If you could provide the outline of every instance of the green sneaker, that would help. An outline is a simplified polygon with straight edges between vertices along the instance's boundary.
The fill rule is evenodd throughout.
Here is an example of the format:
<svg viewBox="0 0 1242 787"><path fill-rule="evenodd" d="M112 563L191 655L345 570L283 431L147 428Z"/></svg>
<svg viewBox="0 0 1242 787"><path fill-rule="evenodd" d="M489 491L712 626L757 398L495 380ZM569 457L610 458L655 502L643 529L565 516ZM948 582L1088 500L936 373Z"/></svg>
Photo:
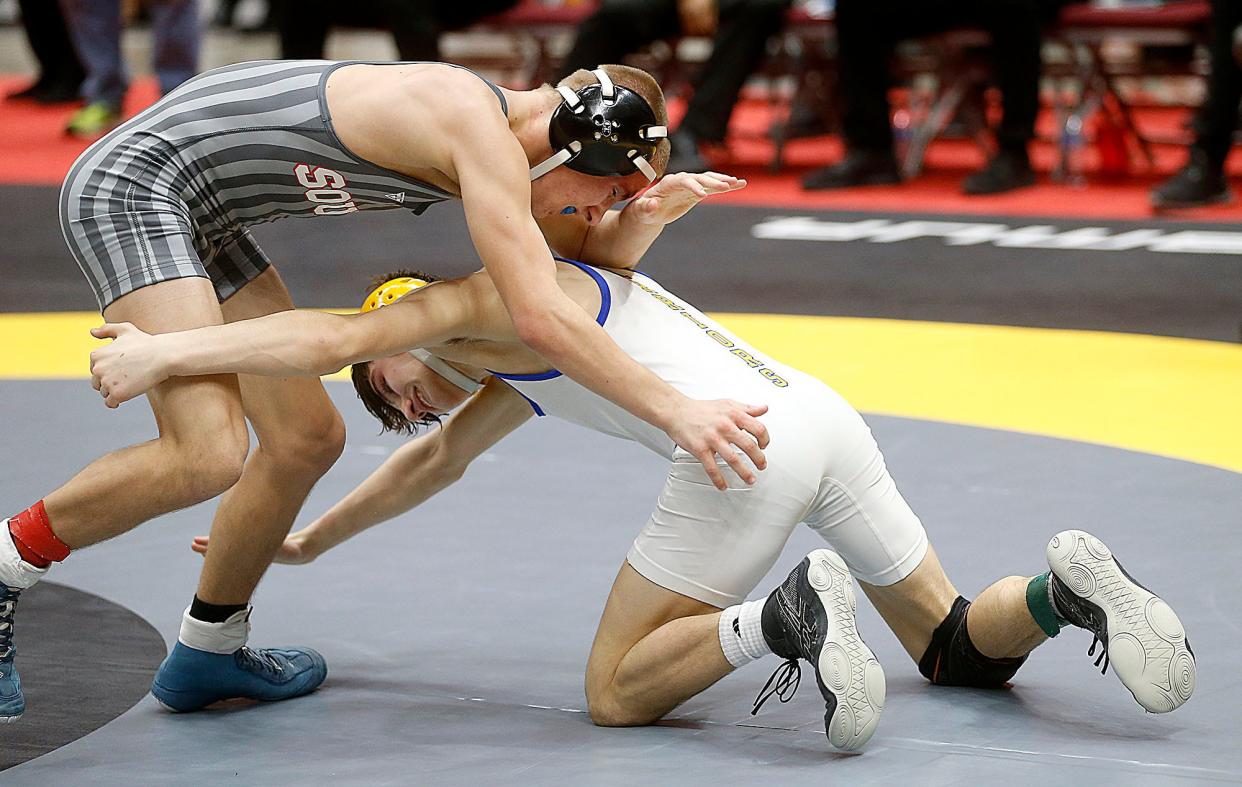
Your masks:
<svg viewBox="0 0 1242 787"><path fill-rule="evenodd" d="M66 133L72 136L85 139L94 139L102 135L119 124L121 117L118 107L105 102L93 102L76 112L70 119L66 127Z"/></svg>

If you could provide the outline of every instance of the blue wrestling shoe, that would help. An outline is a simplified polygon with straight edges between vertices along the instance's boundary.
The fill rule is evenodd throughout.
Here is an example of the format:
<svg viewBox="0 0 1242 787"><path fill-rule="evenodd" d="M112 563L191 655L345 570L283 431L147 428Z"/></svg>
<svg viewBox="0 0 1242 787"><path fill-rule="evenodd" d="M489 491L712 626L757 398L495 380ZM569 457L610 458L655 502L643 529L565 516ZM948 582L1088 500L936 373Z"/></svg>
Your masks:
<svg viewBox="0 0 1242 787"><path fill-rule="evenodd" d="M15 648L12 641L13 635L13 622L16 604L20 594L19 590L0 583L0 724L14 722L23 715L25 708L25 701L19 676L15 668Z"/></svg>
<svg viewBox="0 0 1242 787"><path fill-rule="evenodd" d="M323 682L327 674L326 662L320 654L308 648L268 649L253 649L244 646L233 653L221 654L195 649L178 642L159 668L152 684L151 692L161 705L174 712L188 712L198 710L221 700L243 698L265 701L283 700L308 694Z"/></svg>

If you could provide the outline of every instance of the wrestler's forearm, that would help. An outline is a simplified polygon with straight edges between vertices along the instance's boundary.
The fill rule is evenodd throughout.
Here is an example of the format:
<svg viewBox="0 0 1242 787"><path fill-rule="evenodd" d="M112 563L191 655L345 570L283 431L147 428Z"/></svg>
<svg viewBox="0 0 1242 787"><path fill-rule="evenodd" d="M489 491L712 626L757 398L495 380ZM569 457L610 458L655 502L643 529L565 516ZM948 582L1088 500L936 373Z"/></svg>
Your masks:
<svg viewBox="0 0 1242 787"><path fill-rule="evenodd" d="M562 290L555 278L555 270L541 236L526 237L534 248L524 249L519 237L513 237L506 245L481 231L473 231L491 280L507 311L518 339L564 373L597 394L620 406L633 415L666 431L677 407L687 399L624 352L588 314ZM501 253L510 248L529 251L528 255Z"/></svg>
<svg viewBox="0 0 1242 787"><path fill-rule="evenodd" d="M347 348L342 347L340 340L348 321L339 315L309 311L293 310L228 324L160 335L154 338L159 342L161 363L171 377L229 373L268 376L317 376L338 371L346 362Z"/></svg>
<svg viewBox="0 0 1242 787"><path fill-rule="evenodd" d="M613 402L638 418L666 430L676 406L685 401L685 397L623 351L594 320L558 288L558 298L544 301L545 307L537 317L537 327L524 335L519 327L519 337L560 371L599 395Z"/></svg>
<svg viewBox="0 0 1242 787"><path fill-rule="evenodd" d="M507 385L492 380L438 429L403 445L353 491L307 528L294 534L311 558L362 531L414 508L453 484L476 458L532 416L531 408L519 394Z"/></svg>
<svg viewBox="0 0 1242 787"><path fill-rule="evenodd" d="M626 209L609 211L597 225L588 228L581 248L579 260L597 266L626 269L636 268L652 244L664 229L664 224L641 223L627 204Z"/></svg>
<svg viewBox="0 0 1242 787"><path fill-rule="evenodd" d="M450 465L440 447L441 432L435 432L405 444L356 488L306 528L297 533L310 557L315 557L363 531L413 509L454 483L462 474L464 466Z"/></svg>

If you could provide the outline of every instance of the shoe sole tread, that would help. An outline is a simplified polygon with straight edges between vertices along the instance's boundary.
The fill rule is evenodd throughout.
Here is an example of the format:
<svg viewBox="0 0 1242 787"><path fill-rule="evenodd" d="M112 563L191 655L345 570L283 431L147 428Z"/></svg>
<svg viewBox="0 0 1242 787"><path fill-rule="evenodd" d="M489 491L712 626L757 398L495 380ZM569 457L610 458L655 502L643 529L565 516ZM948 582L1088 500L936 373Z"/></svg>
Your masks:
<svg viewBox="0 0 1242 787"><path fill-rule="evenodd" d="M837 701L831 716L825 720L826 733L831 743L840 750L853 751L865 745L875 732L886 698L886 689L883 671L878 661L857 632L855 615L856 603L852 575L839 555L829 550L819 549L810 553L807 580L827 614L829 629L816 662L816 675L822 691L830 691Z"/></svg>
<svg viewBox="0 0 1242 787"><path fill-rule="evenodd" d="M1184 627L1169 605L1128 576L1102 541L1083 531L1069 530L1055 535L1048 545L1047 555L1051 568L1070 590L1102 612L1105 620L1104 641L1110 663L1120 680L1144 708L1153 713L1169 712L1184 704L1193 693L1196 679L1195 661L1186 644Z"/></svg>

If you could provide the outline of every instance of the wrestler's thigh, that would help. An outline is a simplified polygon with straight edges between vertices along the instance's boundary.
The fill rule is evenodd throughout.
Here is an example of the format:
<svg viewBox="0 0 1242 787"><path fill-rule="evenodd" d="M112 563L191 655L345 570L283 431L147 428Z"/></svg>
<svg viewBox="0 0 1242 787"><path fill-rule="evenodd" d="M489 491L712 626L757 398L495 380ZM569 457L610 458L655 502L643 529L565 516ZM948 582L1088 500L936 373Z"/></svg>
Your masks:
<svg viewBox="0 0 1242 787"><path fill-rule="evenodd" d="M732 471L722 468L730 487L724 491L716 490L697 459L678 448L652 515L631 546L626 561L635 571L657 585L721 609L742 602L775 563L794 528L798 525L813 490L793 476L781 461L771 462L752 487L744 483Z"/></svg>
<svg viewBox="0 0 1242 787"><path fill-rule="evenodd" d="M151 390L148 395L161 437L187 439L221 433L222 428L228 428L227 434L234 436L244 432L237 379L234 375L206 375L191 377L170 378ZM128 322L148 333L157 334L222 324L223 318L211 281L203 277L191 276L162 281L136 289L118 298L104 309L104 318L110 323Z"/></svg>

